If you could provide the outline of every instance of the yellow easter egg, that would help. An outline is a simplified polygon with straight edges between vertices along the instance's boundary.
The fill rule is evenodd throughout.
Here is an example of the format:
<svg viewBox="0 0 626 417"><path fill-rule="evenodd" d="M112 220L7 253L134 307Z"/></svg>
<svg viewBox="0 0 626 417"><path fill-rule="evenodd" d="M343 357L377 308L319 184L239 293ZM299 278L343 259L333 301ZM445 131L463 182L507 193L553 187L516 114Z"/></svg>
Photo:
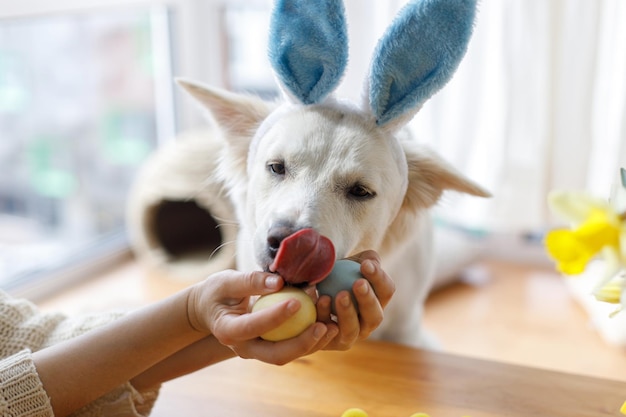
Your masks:
<svg viewBox="0 0 626 417"><path fill-rule="evenodd" d="M340 416L343 417L368 417L368 415L364 410L357 408L351 408L347 410Z"/></svg>
<svg viewBox="0 0 626 417"><path fill-rule="evenodd" d="M297 336L301 333L316 321L317 315L316 308L311 297L302 290L294 287L285 287L278 292L261 296L252 307L252 312L259 311L281 302L285 300L294 298L300 301L301 307L293 316L276 328L260 336L265 340L272 341L279 341L288 339Z"/></svg>

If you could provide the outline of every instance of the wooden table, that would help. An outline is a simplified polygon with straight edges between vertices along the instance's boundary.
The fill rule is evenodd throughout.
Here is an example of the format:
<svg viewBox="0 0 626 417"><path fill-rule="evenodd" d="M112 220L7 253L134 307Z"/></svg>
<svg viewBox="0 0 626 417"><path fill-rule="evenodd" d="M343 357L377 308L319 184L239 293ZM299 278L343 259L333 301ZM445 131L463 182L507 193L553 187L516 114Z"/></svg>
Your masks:
<svg viewBox="0 0 626 417"><path fill-rule="evenodd" d="M387 343L369 341L360 343L347 352L321 352L280 367L249 360L233 359L165 384L153 412L152 417L191 416L243 417L339 417L348 408L357 407L366 411L370 417L408 417L417 412L427 413L432 417L584 417L621 416L620 408L626 399L626 383L468 358L441 353L428 352Z"/></svg>

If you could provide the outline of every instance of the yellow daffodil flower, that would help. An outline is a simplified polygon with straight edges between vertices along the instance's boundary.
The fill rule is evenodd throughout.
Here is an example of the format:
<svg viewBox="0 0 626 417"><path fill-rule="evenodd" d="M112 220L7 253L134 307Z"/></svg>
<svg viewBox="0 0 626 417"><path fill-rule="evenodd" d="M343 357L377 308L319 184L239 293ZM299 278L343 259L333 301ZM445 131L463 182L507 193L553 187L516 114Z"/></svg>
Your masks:
<svg viewBox="0 0 626 417"><path fill-rule="evenodd" d="M582 273L590 261L599 255L604 256L606 267L605 274L599 281L593 293L598 300L620 305L620 309L626 309L626 212L623 207L618 208L615 199L610 203L581 192L572 192L556 191L549 194L548 203L553 212L571 223L571 228L550 231L545 238L546 251L555 260L557 269L568 276ZM624 188L620 192L624 195Z"/></svg>
<svg viewBox="0 0 626 417"><path fill-rule="evenodd" d="M620 237L620 223L615 213L605 209L594 208L589 211L587 220L572 230L562 229L552 231L547 234L545 242L548 252L557 263L557 270L569 275L582 273L588 262L604 249L619 251Z"/></svg>
<svg viewBox="0 0 626 417"><path fill-rule="evenodd" d="M611 281L597 291L596 296L600 301L616 304L620 303L621 299L621 294L623 287L623 280L620 276L616 279Z"/></svg>

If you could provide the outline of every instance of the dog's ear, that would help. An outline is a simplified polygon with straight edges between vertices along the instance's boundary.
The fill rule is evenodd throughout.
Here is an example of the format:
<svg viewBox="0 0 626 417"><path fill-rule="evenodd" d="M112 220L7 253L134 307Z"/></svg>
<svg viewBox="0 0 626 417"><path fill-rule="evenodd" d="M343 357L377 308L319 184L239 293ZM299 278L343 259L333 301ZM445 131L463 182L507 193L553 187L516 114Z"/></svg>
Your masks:
<svg viewBox="0 0 626 417"><path fill-rule="evenodd" d="M413 0L402 9L379 41L373 55L369 77L364 97L377 125L393 131L410 120L424 103L451 79L465 53L472 31L477 0Z"/></svg>
<svg viewBox="0 0 626 417"><path fill-rule="evenodd" d="M207 110L219 127L228 145L227 154L235 161L234 166L244 167L244 172L251 142L256 130L264 119L273 111L276 105L265 101L256 96L233 93L225 90L209 87L199 83L179 78L175 81Z"/></svg>
<svg viewBox="0 0 626 417"><path fill-rule="evenodd" d="M235 93L212 87L207 86L197 82L180 78L178 78L174 81L179 85L202 105L209 113L221 129L234 136L241 137L249 137L253 136L260 123L272 112L276 105L265 101L256 96Z"/></svg>
<svg viewBox="0 0 626 417"><path fill-rule="evenodd" d="M343 3L339 0L277 0L271 16L269 40L269 56L271 64L284 92L290 101L305 104L312 104L321 102L338 86L347 64L348 50L348 42Z"/></svg>
<svg viewBox="0 0 626 417"><path fill-rule="evenodd" d="M403 205L407 212L415 212L421 209L432 207L438 202L444 191L449 190L468 194L480 197L491 197L490 193L466 177L435 153L426 149L420 148L415 145L410 149L405 149L408 166L408 186Z"/></svg>

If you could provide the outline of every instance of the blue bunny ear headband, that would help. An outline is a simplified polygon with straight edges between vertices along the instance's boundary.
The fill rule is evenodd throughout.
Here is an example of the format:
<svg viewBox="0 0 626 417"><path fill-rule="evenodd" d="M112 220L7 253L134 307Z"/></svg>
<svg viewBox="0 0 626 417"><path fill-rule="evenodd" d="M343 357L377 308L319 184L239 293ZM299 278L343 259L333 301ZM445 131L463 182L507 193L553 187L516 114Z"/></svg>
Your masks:
<svg viewBox="0 0 626 417"><path fill-rule="evenodd" d="M411 0L399 13L379 41L372 58L366 93L368 111L375 119L377 125L383 126L402 117L411 117L426 101L449 81L464 55L472 32L477 0ZM307 105L321 103L331 94L341 81L348 60L348 41L342 0L277 0L272 15L270 27L269 50L270 61L283 90L292 102Z"/></svg>

